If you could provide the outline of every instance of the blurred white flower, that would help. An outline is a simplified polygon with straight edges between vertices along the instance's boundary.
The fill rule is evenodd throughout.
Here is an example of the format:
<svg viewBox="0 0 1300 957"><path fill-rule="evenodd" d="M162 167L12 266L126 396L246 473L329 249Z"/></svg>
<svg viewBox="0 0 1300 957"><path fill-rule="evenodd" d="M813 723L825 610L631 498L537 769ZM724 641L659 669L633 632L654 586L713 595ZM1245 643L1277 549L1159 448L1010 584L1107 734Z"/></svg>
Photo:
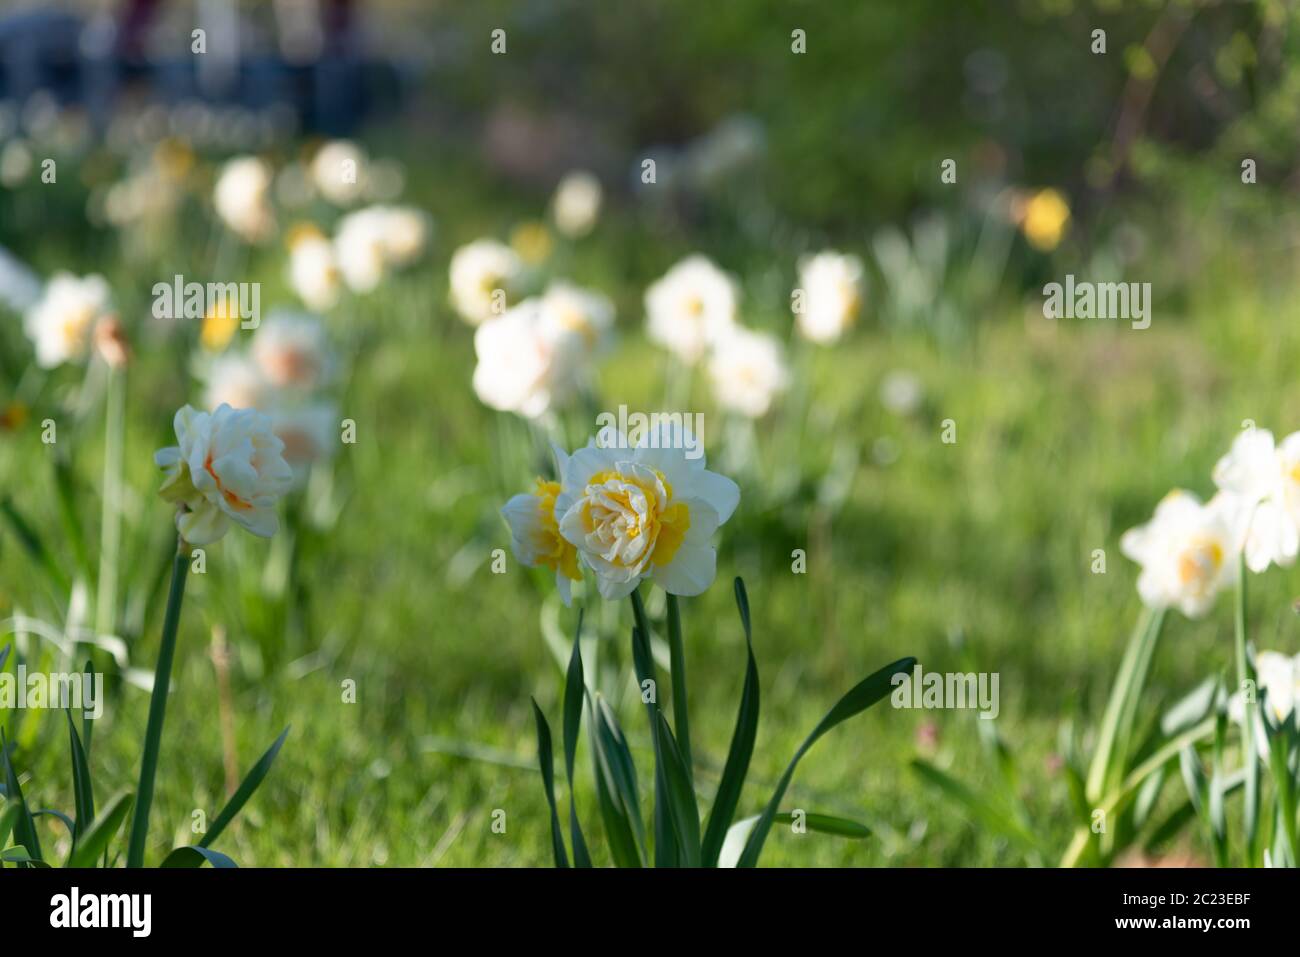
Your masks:
<svg viewBox="0 0 1300 957"><path fill-rule="evenodd" d="M768 412L775 397L789 386L790 377L780 342L772 335L735 326L717 340L708 360L708 371L717 401L721 406L750 418L760 418Z"/></svg>
<svg viewBox="0 0 1300 957"><path fill-rule="evenodd" d="M293 471L295 486L301 486L305 481L311 466L315 463L330 460L339 444L339 421L337 408L329 402L314 402L310 404L275 408L270 413L273 433L283 442L283 457Z"/></svg>
<svg viewBox="0 0 1300 957"><path fill-rule="evenodd" d="M630 594L644 578L650 578L671 594L687 596L702 593L716 576L716 553L710 541L717 528L731 517L739 501L739 489L731 479L705 469L704 457L687 458L684 436L667 425L657 434L644 434L635 448L600 447L593 442L574 453L566 462L554 511L561 535L576 547L584 564L593 570L601 596L614 600Z"/></svg>
<svg viewBox="0 0 1300 957"><path fill-rule="evenodd" d="M534 491L513 496L500 510L510 529L512 550L520 563L528 567L547 567L554 571L558 591L566 606L571 602L571 582L581 580L576 548L559 533L555 511L555 503L561 489L561 482L545 480L539 477L536 481ZM554 449L558 474L563 475L568 457L559 447Z"/></svg>
<svg viewBox="0 0 1300 957"><path fill-rule="evenodd" d="M1239 433L1229 452L1214 465L1213 478L1219 488L1240 498L1245 506L1244 519L1249 525L1245 540L1245 559L1251 571L1262 572L1271 564L1290 566L1300 550L1300 432L1292 433L1276 446L1271 430L1252 428Z"/></svg>
<svg viewBox="0 0 1300 957"><path fill-rule="evenodd" d="M417 261L426 248L430 229L428 218L421 210L405 206L379 207L385 220L385 255L389 265L401 268Z"/></svg>
<svg viewBox="0 0 1300 957"><path fill-rule="evenodd" d="M388 264L388 240L386 234L388 220L380 207L370 207L345 215L338 224L334 241L336 262L348 287L359 294L373 291L386 276Z"/></svg>
<svg viewBox="0 0 1300 957"><path fill-rule="evenodd" d="M1219 590L1232 581L1236 556L1240 548L1241 500L1222 492L1205 505L1187 491L1173 490L1159 504L1150 523L1125 531L1120 543L1122 553L1142 566L1137 585L1142 602L1153 608L1176 607L1190 618L1201 617L1211 608Z"/></svg>
<svg viewBox="0 0 1300 957"><path fill-rule="evenodd" d="M508 300L522 275L524 265L518 254L508 246L492 239L480 239L459 248L453 253L450 264L450 293L452 304L461 316L472 325L477 325L494 315L494 301L497 291L501 290Z"/></svg>
<svg viewBox="0 0 1300 957"><path fill-rule="evenodd" d="M191 545L207 545L221 538L233 522L256 535L269 538L279 527L275 505L293 482L292 470L282 456L283 444L272 432L268 416L253 410L236 410L224 405L212 413L199 412L187 405L177 412L173 423L179 445L161 449L155 455L155 461L167 474L159 494L180 506L176 523L182 538Z"/></svg>
<svg viewBox="0 0 1300 957"><path fill-rule="evenodd" d="M94 323L111 311L109 286L103 276L93 275L80 278L64 271L54 275L42 291L40 299L26 312L23 329L34 344L38 364L46 369L71 361L79 361L88 354Z"/></svg>
<svg viewBox="0 0 1300 957"><path fill-rule="evenodd" d="M303 229L291 240L289 256L289 281L295 292L307 307L315 311L326 311L337 304L342 286L341 272L335 257L334 247L328 239L315 229Z"/></svg>
<svg viewBox="0 0 1300 957"><path fill-rule="evenodd" d="M570 238L580 238L590 233L598 219L604 193L599 180L592 172L578 170L568 173L558 185L552 200L552 217L559 232Z"/></svg>
<svg viewBox="0 0 1300 957"><path fill-rule="evenodd" d="M1255 698L1262 702L1272 725L1282 724L1289 719L1300 696L1300 655L1293 657L1275 651L1260 651L1255 658L1256 683ZM1228 707L1229 718L1240 724L1244 716L1245 704L1244 693L1240 690L1229 698ZM1261 714L1255 729L1254 739L1261 756L1267 759L1269 751L1267 731Z"/></svg>
<svg viewBox="0 0 1300 957"><path fill-rule="evenodd" d="M881 383L880 390L880 400L886 408L898 415L907 415L917 410L922 402L924 394L922 383L916 375L906 371L898 370L886 374Z"/></svg>
<svg viewBox="0 0 1300 957"><path fill-rule="evenodd" d="M480 400L493 409L515 412L528 418L536 418L569 397L577 386L585 358L585 344L581 335L567 331L557 334L542 327L540 299L532 298L483 323L476 329L474 344L478 362L473 375L473 386Z"/></svg>
<svg viewBox="0 0 1300 957"><path fill-rule="evenodd" d="M802 292L802 301L796 310L796 323L801 334L814 343L825 344L837 341L857 319L861 307L863 294L863 264L860 257L825 251L800 261L799 288Z"/></svg>
<svg viewBox="0 0 1300 957"><path fill-rule="evenodd" d="M219 216L231 230L248 242L256 243L264 241L275 229L275 220L270 201L270 190L274 178L269 163L252 156L244 156L229 160L221 170L214 192L214 206Z"/></svg>
<svg viewBox="0 0 1300 957"><path fill-rule="evenodd" d="M333 204L340 206L351 205L363 195L367 179L367 158L362 149L355 143L345 140L334 140L324 144L313 157L310 168L312 182L320 193Z"/></svg>
<svg viewBox="0 0 1300 957"><path fill-rule="evenodd" d="M541 298L539 320L544 333L554 339L566 333L572 333L580 336L589 354L600 354L608 345L614 321L614 308L612 302L603 294L560 280L549 283Z"/></svg>
<svg viewBox="0 0 1300 957"><path fill-rule="evenodd" d="M265 409L273 400L273 390L257 364L244 354L232 351L213 358L199 373L205 384L203 403L208 410L214 410L224 404L236 409Z"/></svg>
<svg viewBox="0 0 1300 957"><path fill-rule="evenodd" d="M257 329L251 345L251 355L267 382L279 389L311 390L319 387L328 380L333 370L333 357L323 325L315 316L278 312L268 317Z"/></svg>
<svg viewBox="0 0 1300 957"><path fill-rule="evenodd" d="M651 340L667 348L687 364L697 363L712 343L735 324L738 297L734 280L705 257L697 254L678 263L646 290L647 334Z"/></svg>

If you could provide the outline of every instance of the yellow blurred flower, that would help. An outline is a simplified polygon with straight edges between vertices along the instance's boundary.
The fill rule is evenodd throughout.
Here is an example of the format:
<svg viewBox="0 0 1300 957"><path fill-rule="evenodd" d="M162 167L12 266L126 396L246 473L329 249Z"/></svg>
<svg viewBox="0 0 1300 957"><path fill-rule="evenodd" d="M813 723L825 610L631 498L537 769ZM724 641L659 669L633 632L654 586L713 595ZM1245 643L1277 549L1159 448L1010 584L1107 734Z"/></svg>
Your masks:
<svg viewBox="0 0 1300 957"><path fill-rule="evenodd" d="M183 181L194 164L194 153L186 143L179 139L168 137L159 142L153 153L154 163L164 176L175 182Z"/></svg>
<svg viewBox="0 0 1300 957"><path fill-rule="evenodd" d="M1063 237L1071 214L1066 198L1057 190L1049 188L1038 191L1024 206L1020 226L1028 242L1037 249L1047 252L1056 248Z"/></svg>
<svg viewBox="0 0 1300 957"><path fill-rule="evenodd" d="M210 308L203 319L200 338L203 348L212 352L220 352L228 346L240 324L240 318L237 306L227 299L221 299Z"/></svg>
<svg viewBox="0 0 1300 957"><path fill-rule="evenodd" d="M525 263L538 264L549 258L553 248L553 239L545 224L539 221L532 220L521 223L512 230L510 237L510 245Z"/></svg>

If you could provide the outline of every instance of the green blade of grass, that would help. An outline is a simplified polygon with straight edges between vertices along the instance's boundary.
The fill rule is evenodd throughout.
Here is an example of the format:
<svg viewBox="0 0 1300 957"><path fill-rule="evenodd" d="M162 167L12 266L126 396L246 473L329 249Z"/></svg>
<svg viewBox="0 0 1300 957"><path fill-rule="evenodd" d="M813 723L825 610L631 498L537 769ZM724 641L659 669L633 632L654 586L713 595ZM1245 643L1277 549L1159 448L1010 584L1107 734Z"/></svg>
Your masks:
<svg viewBox="0 0 1300 957"><path fill-rule="evenodd" d="M58 593L65 597L70 590L70 582L67 576L31 526L8 498L2 498L0 502L0 512L6 519L11 529L24 548L34 560L46 573Z"/></svg>
<svg viewBox="0 0 1300 957"><path fill-rule="evenodd" d="M534 699L532 699L538 745L538 759L546 798L549 808L552 845L555 867L564 869L569 866L554 794L554 775L551 733L544 715Z"/></svg>
<svg viewBox="0 0 1300 957"><path fill-rule="evenodd" d="M913 771L926 783L933 787L959 807L962 812L992 832L1001 834L1011 839L1025 850L1038 852L1038 843L1031 833L1025 830L1017 819L972 790L967 785L925 761L916 758L911 764Z"/></svg>
<svg viewBox="0 0 1300 957"><path fill-rule="evenodd" d="M718 789L709 815L702 848L702 863L707 867L715 867L739 802L755 743L760 710L760 692L759 677L753 650L748 600L742 580L738 576L735 580L736 598L745 635L747 656L746 675L732 739Z"/></svg>
<svg viewBox="0 0 1300 957"><path fill-rule="evenodd" d="M3 761L6 786L6 796L8 801L15 802L18 808L18 813L12 825L12 829L15 843L24 846L33 860L39 861L43 859L32 813L25 799L9 756L8 743L2 730L0 730L0 757Z"/></svg>
<svg viewBox="0 0 1300 957"><path fill-rule="evenodd" d="M159 866L163 868L201 868L206 862L214 868L229 869L236 869L237 865L230 857L205 847L197 846L182 846L174 849L167 855Z"/></svg>
<svg viewBox="0 0 1300 957"><path fill-rule="evenodd" d="M276 740L249 771L229 800L219 813L202 839L197 846L207 848L215 841L238 814L268 774L279 752L291 729L287 726Z"/></svg>
<svg viewBox="0 0 1300 957"><path fill-rule="evenodd" d="M111 799L100 814L87 828L68 862L69 868L83 868L94 867L97 859L106 848L126 817L133 803L133 795L129 792L120 792Z"/></svg>
<svg viewBox="0 0 1300 957"><path fill-rule="evenodd" d="M865 710L889 694L894 675L910 671L916 662L916 658L908 657L894 662L868 676L842 697L813 730L796 752L782 776L772 797L760 817L747 841L738 863L742 867L752 867L756 865L780 803L800 760L823 735L841 723Z"/></svg>

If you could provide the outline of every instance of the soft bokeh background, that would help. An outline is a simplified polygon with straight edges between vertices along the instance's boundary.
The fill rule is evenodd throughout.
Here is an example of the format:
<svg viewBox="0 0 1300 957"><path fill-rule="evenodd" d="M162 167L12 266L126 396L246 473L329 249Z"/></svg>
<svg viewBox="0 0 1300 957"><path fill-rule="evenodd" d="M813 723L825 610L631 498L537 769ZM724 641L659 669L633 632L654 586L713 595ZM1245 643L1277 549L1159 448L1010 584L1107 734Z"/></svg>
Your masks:
<svg viewBox="0 0 1300 957"><path fill-rule="evenodd" d="M1063 848L1073 824L1059 758L1062 738L1094 728L1139 602L1117 539L1175 485L1209 495L1209 469L1247 418L1285 434L1300 426L1296 187L1300 186L1300 18L1285 2L726 3L670 1L630 5L589 2L322 3L350 24L287 56L284 4L237 4L243 62L223 81L190 77L184 53L191 27L227 4L159 3L137 49L74 46L38 91L22 86L17 6L0 7L0 244L44 277L59 269L105 275L135 351L127 395L126 580L119 626L133 668L153 666L171 527L149 456L169 440L171 413L199 393L190 373L198 328L151 319L152 285L176 275L262 282L262 307L293 306L282 246L222 248L210 212L215 162L250 151L289 165L331 135L355 137L397 177L401 201L427 210L436 225L424 258L368 296L347 299L328 319L345 370L337 396L359 437L295 506L307 514L291 546L227 537L191 581L154 813L154 847L188 840L192 811L219 807L226 782L211 629L223 627L230 650L235 755L246 768L286 723L294 728L269 780L222 845L243 865L544 865L549 859L546 807L535 769L530 694L556 719L562 676L543 633L549 621L562 642L574 623L543 574L489 572L490 551L509 543L496 509L540 468L523 421L483 408L472 391L473 335L447 305L447 261L455 247L484 235L551 245L541 269L605 291L618 307L619 346L599 370L600 408L661 408L666 360L642 335L643 289L686 253L704 252L741 280L743 322L786 338L797 384L755 429L757 458L740 470L741 508L719 536L719 581L684 607L699 779L706 796L717 783L742 683L744 646L728 583L742 574L752 597L764 712L743 812L756 812L800 739L856 677L909 653L930 670L1001 674L1000 736L1017 761L1014 784L1045 847ZM865 820L877 833L863 843L774 833L766 864L1012 865L1040 860L951 810L908 769L918 754L976 785L990 783L974 713L876 710L823 740L803 764L787 803ZM0 303L0 495L21 509L62 564L76 566L72 526L94 547L99 519L102 368L34 376L19 314ZM863 256L869 280L860 324L841 344L819 349L792 336L789 297L799 257L829 246ZM1203 622L1174 624L1155 661L1151 711L1231 664L1227 602ZM1042 318L1042 285L1066 276L1152 283L1152 324ZM125 788L134 784L148 695L117 679L95 742L96 774ZM71 804L62 717L35 713L9 720L38 805ZM606 206L593 235L569 244L544 225L551 189L572 168L592 169L605 184ZM59 624L68 618L8 528L0 536L0 620L20 612ZM1295 653L1294 573L1278 572L1251 584L1261 645ZM175 201L114 219L105 206L110 187L153 164L165 170ZM89 48L131 67L105 103L77 67ZM730 440L704 381L695 381L689 407L706 412L711 463ZM74 477L78 515L64 521L52 477L57 456ZM630 702L623 718L643 775L650 766L649 737ZM611 605L596 616L624 656L629 610ZM124 17L123 4L71 5L84 26ZM1152 857L1205 852L1188 832L1147 850ZM59 442L41 444L40 421L58 414ZM57 184L39 182L44 157L58 160ZM655 186L638 179L644 157L659 163ZM790 572L795 548L807 550L807 575ZM807 31L807 54L791 53L793 29ZM957 443L940 442L942 420L956 421ZM316 204L285 218L338 216ZM957 183L939 180L946 158L957 160ZM496 28L507 33L505 56L488 48ZM1093 29L1106 30L1106 53L1091 53ZM508 812L507 834L490 829L496 808ZM1242 184L1245 158L1257 163L1258 183ZM1092 574L1093 549L1106 550L1106 573ZM356 681L356 704L340 701L344 680Z"/></svg>

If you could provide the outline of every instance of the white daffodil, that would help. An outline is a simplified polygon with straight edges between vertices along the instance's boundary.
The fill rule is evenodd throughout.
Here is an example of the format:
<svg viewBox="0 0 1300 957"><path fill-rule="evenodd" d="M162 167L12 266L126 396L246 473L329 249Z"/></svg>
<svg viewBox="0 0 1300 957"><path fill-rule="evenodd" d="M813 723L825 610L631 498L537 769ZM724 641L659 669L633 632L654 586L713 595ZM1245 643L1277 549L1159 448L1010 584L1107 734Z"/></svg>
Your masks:
<svg viewBox="0 0 1300 957"><path fill-rule="evenodd" d="M53 276L43 290L40 299L25 313L24 330L35 346L37 363L44 368L52 368L70 361L78 361L87 356L95 323L111 311L109 286L103 276L93 275L82 278L62 272Z"/></svg>
<svg viewBox="0 0 1300 957"><path fill-rule="evenodd" d="M327 311L338 303L342 286L342 274L335 256L334 246L325 236L315 229L304 229L290 243L289 266L289 281L294 291L308 308L320 312Z"/></svg>
<svg viewBox="0 0 1300 957"><path fill-rule="evenodd" d="M283 456L293 472L295 486L302 486L313 464L330 460L339 444L339 421L337 408L329 402L315 402L304 405L274 408L270 413L272 431L283 444Z"/></svg>
<svg viewBox="0 0 1300 957"><path fill-rule="evenodd" d="M241 352L232 351L213 358L197 373L205 383L203 402L207 410L214 410L223 404L236 409L265 409L272 401L274 390L257 364Z"/></svg>
<svg viewBox="0 0 1300 957"><path fill-rule="evenodd" d="M293 472L283 457L284 443L272 433L270 417L252 409L236 410L224 405L212 413L199 412L187 405L177 412L173 423L179 444L155 452L155 463L165 470L167 476L159 494L178 505L177 526L181 537L190 545L207 545L223 537L232 522L259 536L270 537L279 528L275 505L293 482Z"/></svg>
<svg viewBox="0 0 1300 957"><path fill-rule="evenodd" d="M1122 553L1142 566L1137 585L1142 601L1150 607L1176 607L1190 618L1201 617L1211 608L1219 590L1232 581L1241 538L1241 501L1232 496L1221 493L1204 505L1190 492L1175 489L1160 502L1151 521L1124 533L1120 543Z"/></svg>
<svg viewBox="0 0 1300 957"><path fill-rule="evenodd" d="M351 205L361 197L367 184L367 160L365 154L357 144L346 140L334 140L324 144L313 157L310 168L311 180L319 192L329 201L338 206Z"/></svg>
<svg viewBox="0 0 1300 957"><path fill-rule="evenodd" d="M538 477L533 492L516 494L502 507L501 513L510 528L512 550L520 563L528 567L547 567L554 571L558 590L566 606L571 602L571 582L581 580L576 548L559 533L555 511L555 503L561 489L560 482L546 480ZM562 477L568 458L562 450L555 448L557 471Z"/></svg>
<svg viewBox="0 0 1300 957"><path fill-rule="evenodd" d="M1275 445L1272 431L1252 428L1244 431L1237 436L1229 452L1216 463L1213 474L1216 485L1226 492L1239 497L1245 505L1245 519L1249 524L1245 539L1245 556L1248 567L1254 572L1262 572L1271 564L1290 566L1300 550L1300 432L1293 433Z"/></svg>
<svg viewBox="0 0 1300 957"><path fill-rule="evenodd" d="M250 354L268 383L277 388L304 391L315 389L328 381L333 370L333 358L323 325L315 316L277 312L261 323L254 336Z"/></svg>
<svg viewBox="0 0 1300 957"><path fill-rule="evenodd" d="M392 266L402 268L417 261L427 246L430 226L428 217L421 210L404 206L379 207L385 220L384 236L385 240L384 249L387 262Z"/></svg>
<svg viewBox="0 0 1300 957"><path fill-rule="evenodd" d="M569 238L578 239L590 233L598 219L603 197L603 192L599 179L592 173L585 171L574 171L566 175L557 186L551 205L552 217L559 232Z"/></svg>
<svg viewBox="0 0 1300 957"><path fill-rule="evenodd" d="M334 241L335 258L345 282L354 292L365 293L374 291L386 276L389 262L387 230L388 218L380 207L369 207L346 215L339 222Z"/></svg>
<svg viewBox="0 0 1300 957"><path fill-rule="evenodd" d="M275 229L275 220L270 201L273 173L269 164L257 157L243 156L228 161L222 169L215 186L214 203L217 214L232 231L248 242L257 243L264 241Z"/></svg>
<svg viewBox="0 0 1300 957"><path fill-rule="evenodd" d="M768 412L775 397L787 388L790 378L780 342L772 335L735 326L718 339L708 360L708 370L716 398L721 406L750 418L760 418Z"/></svg>
<svg viewBox="0 0 1300 957"><path fill-rule="evenodd" d="M518 254L508 246L491 239L480 239L459 248L453 253L450 264L450 295L453 306L462 317L472 325L477 325L499 313L496 308L498 300L508 302L522 276L524 265Z"/></svg>
<svg viewBox="0 0 1300 957"><path fill-rule="evenodd" d="M859 257L825 250L800 262L799 290L803 295L795 298L796 321L800 333L812 342L826 344L837 341L857 319L863 299L863 263Z"/></svg>
<svg viewBox="0 0 1300 957"><path fill-rule="evenodd" d="M614 320L614 307L610 300L601 293L585 289L564 281L556 281L548 285L540 300L540 322L544 333L555 339L569 332L580 336L589 355L601 354L608 345Z"/></svg>
<svg viewBox="0 0 1300 957"><path fill-rule="evenodd" d="M1278 726L1289 720L1300 696L1300 655L1293 657L1273 651L1260 651L1255 658L1256 686L1256 699L1262 702L1271 725ZM1245 701L1244 693L1240 690L1228 700L1228 716L1239 724L1244 717ZM1255 729L1254 738L1261 757L1267 758L1269 750L1267 731L1261 714Z"/></svg>
<svg viewBox="0 0 1300 957"><path fill-rule="evenodd" d="M717 528L731 517L739 501L739 489L731 479L705 469L704 457L687 458L685 436L667 425L656 433L644 434L635 448L601 447L593 442L576 452L566 461L554 512L561 535L576 548L584 564L593 570L601 596L614 600L630 594L644 578L650 578L671 594L686 596L699 594L710 585L716 575L716 555L711 539ZM612 446L627 444L617 439Z"/></svg>
<svg viewBox="0 0 1300 957"><path fill-rule="evenodd" d="M675 265L646 290L647 333L650 339L670 350L688 365L698 362L712 344L735 324L738 298L734 280L702 255L693 255Z"/></svg>
<svg viewBox="0 0 1300 957"><path fill-rule="evenodd" d="M473 375L473 386L481 401L497 410L514 412L528 418L537 418L572 395L582 370L586 347L582 336L569 330L558 334L543 327L540 300L533 297L480 325L475 333L474 342L478 362Z"/></svg>

